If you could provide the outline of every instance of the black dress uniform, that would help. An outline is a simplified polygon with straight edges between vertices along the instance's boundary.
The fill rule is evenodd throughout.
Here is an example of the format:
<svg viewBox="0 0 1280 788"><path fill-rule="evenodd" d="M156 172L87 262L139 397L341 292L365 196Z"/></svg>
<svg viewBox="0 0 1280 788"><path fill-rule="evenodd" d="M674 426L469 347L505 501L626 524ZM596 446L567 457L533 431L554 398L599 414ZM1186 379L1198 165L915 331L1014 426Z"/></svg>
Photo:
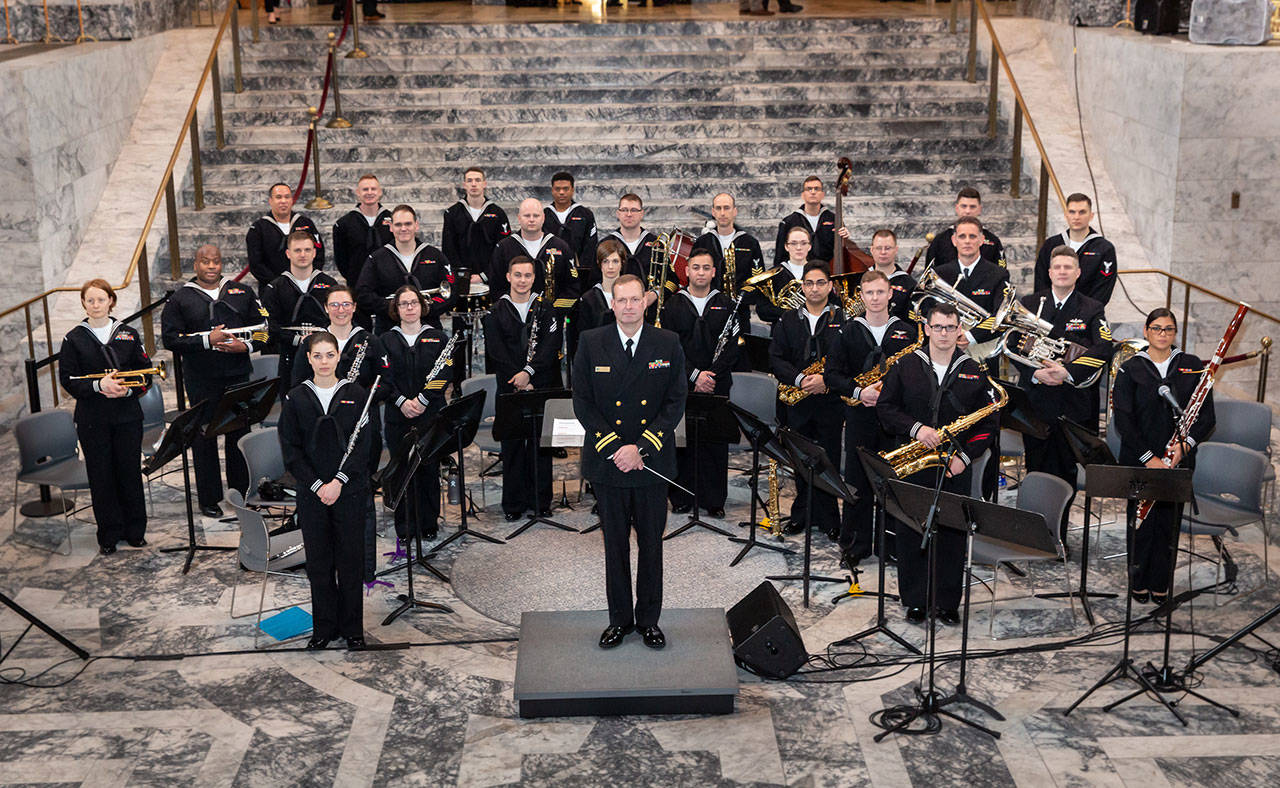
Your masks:
<svg viewBox="0 0 1280 788"><path fill-rule="evenodd" d="M697 377L704 369L715 375L714 395L729 396L732 384L732 371L738 355L737 337L740 332L734 312L734 301L714 288L701 306L687 290L682 290L665 302L662 318L662 327L676 333L684 352L686 377L689 391L693 392ZM694 456L692 432L687 431L687 446L677 450L678 473L677 481L687 488L694 489L696 465L697 489L700 507L706 510L723 509L727 495L728 444L699 438L698 456ZM667 492L674 507L692 505L690 495L671 486ZM712 360L720 335L730 320L736 321L720 358Z"/></svg>
<svg viewBox="0 0 1280 788"><path fill-rule="evenodd" d="M1106 305L1110 299L1117 279L1117 257L1114 245L1090 227L1087 236L1076 249L1080 268L1080 276L1076 284L1076 290ZM1050 288L1049 266L1053 249L1063 245L1075 247L1068 239L1068 231L1064 232L1047 239L1038 251L1034 272L1035 291L1039 291Z"/></svg>
<svg viewBox="0 0 1280 788"><path fill-rule="evenodd" d="M920 426L942 427L995 401L995 395L981 366L958 349L954 352L940 385L926 346L904 358L886 375L876 410L883 426L893 437L896 446L913 440ZM928 608L928 551L921 550L919 534L905 525L896 527L899 593L902 604L909 608ZM965 540L959 531L940 528L936 533L936 608L954 612L961 602ZM971 474L967 467L989 447L998 426L998 410L956 435L960 448L956 455L967 466L964 472L943 482L943 490L962 495L970 494ZM907 477L905 481L927 487L935 487L944 468L930 468Z"/></svg>
<svg viewBox="0 0 1280 788"><path fill-rule="evenodd" d="M612 231L598 240L602 241L611 238L622 244L627 251L620 273L636 275L648 284L648 275L654 246L659 240L655 233L641 228L641 238L632 246L622 237L620 229ZM584 289L600 282L601 276L598 267L585 266L581 273L585 274L582 284Z"/></svg>
<svg viewBox="0 0 1280 788"><path fill-rule="evenodd" d="M270 215L260 217L250 227L246 236L246 245L249 270L257 282L260 290L290 267L286 252L287 236L297 230L307 230L312 236L317 247L313 267L317 270L323 269L325 250L321 234L310 218L297 212L291 214L289 232L284 232Z"/></svg>
<svg viewBox="0 0 1280 788"><path fill-rule="evenodd" d="M553 272L550 295L554 298L551 305L563 317L569 313L581 292L579 274L573 251L565 241L545 232L539 242L536 254L531 255L518 234L505 237L496 247L491 258L486 279L490 287L490 295L494 302L509 291L509 284L506 278L510 261L518 256L527 256L534 260L534 292L548 293L545 274L549 263Z"/></svg>
<svg viewBox="0 0 1280 788"><path fill-rule="evenodd" d="M954 232L954 224L936 234L926 253L926 264L935 267L943 264L956 263L959 255L952 239ZM1002 268L1006 267L1004 247L1000 239L985 226L982 230L983 240L979 253L980 258Z"/></svg>
<svg viewBox="0 0 1280 788"><path fill-rule="evenodd" d="M59 372L61 385L76 399L74 418L86 466L99 547L114 548L119 541L139 542L145 538L147 515L141 475L141 450L143 416L138 398L148 390L144 387L129 388L125 397L108 398L99 391L100 379L76 380L72 377L104 372L109 369L126 371L150 368L152 364L135 329L114 320L107 328L105 344L91 329L86 319L66 334L59 352Z"/></svg>
<svg viewBox="0 0 1280 788"><path fill-rule="evenodd" d="M888 435L883 431L875 407L852 406L845 403L844 479L858 491L858 501L844 504L841 521L839 544L842 552L860 560L871 554L873 538L872 518L874 507L874 497L857 452L859 447L875 452L888 447ZM828 358L827 380L832 392L856 401L863 391L854 379L917 341L919 330L917 325L891 316L877 336L877 329L873 329L864 317L857 317L844 324Z"/></svg>
<svg viewBox="0 0 1280 788"><path fill-rule="evenodd" d="M493 252L499 241L509 233L509 220L503 209L487 200L479 210L477 218L473 219L466 201L461 199L443 212L442 249L446 258L451 261L459 274L464 271L470 274L486 274Z"/></svg>
<svg viewBox="0 0 1280 788"><path fill-rule="evenodd" d="M917 286L917 281L900 266L895 265L895 269L889 276L890 295L889 314L894 317L909 322L917 322L912 315L912 297ZM851 293L861 284L861 275L852 278Z"/></svg>
<svg viewBox="0 0 1280 788"><path fill-rule="evenodd" d="M798 386L803 370L819 359L830 359L833 347L838 343L845 316L841 308L829 304L811 330L806 307L789 310L773 325L770 352L771 371L781 384ZM844 405L835 393L810 394L793 405L779 405L779 419L782 424L819 444L833 464L839 463ZM811 524L832 538L836 538L840 527L840 515L835 497L815 488L812 498ZM808 504L808 486L798 473L796 479L796 496L790 512L792 532L803 528Z"/></svg>
<svg viewBox="0 0 1280 788"><path fill-rule="evenodd" d="M762 252L759 242L751 235L736 228L730 236L729 246L734 248L735 265L733 294L740 293L748 277L765 271ZM716 230L702 234L694 243L694 250L704 250L710 253L714 262L716 273L711 285L712 289L728 292L723 284L727 273L724 258L727 247Z"/></svg>
<svg viewBox="0 0 1280 788"><path fill-rule="evenodd" d="M802 207L788 215L780 222L775 243L774 258L775 265L790 259L785 245L788 234L793 227L803 227L809 230L812 237L811 259L831 260L834 254L835 244L835 216L833 211L824 208L818 216L816 227Z"/></svg>
<svg viewBox="0 0 1280 788"><path fill-rule="evenodd" d="M418 246L409 258L402 257L393 244L385 245L373 253L366 262L360 278L355 287L357 303L361 311L373 317L374 332L379 336L392 329L393 323L388 311L390 298L402 286L409 285L421 291L439 288L442 282L450 281L451 267L449 260L437 247L424 243ZM428 310L421 318L423 324L436 328L441 328L440 316L450 310L457 299L451 291L449 299L437 294L426 296Z"/></svg>
<svg viewBox="0 0 1280 788"><path fill-rule="evenodd" d="M579 265L588 266L596 259L597 233L596 223L593 211L575 201L564 214L563 221L551 204L544 207L544 216L543 231L564 240L570 247Z"/></svg>
<svg viewBox="0 0 1280 788"><path fill-rule="evenodd" d="M161 315L163 345L182 359L184 388L188 405L194 405L206 400L217 401L228 388L247 382L253 369L248 354L265 349L269 335L265 327L243 340L249 349L248 353L225 353L210 348L208 337L185 337L181 335L211 330L214 325L236 328L265 324L269 317L248 286L224 278L215 299L192 279L174 291ZM200 507L216 506L224 496L220 480L216 439L200 437L193 442L192 450ZM227 434L224 438L227 484L245 493L249 483L247 467L237 445L238 439L249 431L243 430Z"/></svg>
<svg viewBox="0 0 1280 788"><path fill-rule="evenodd" d="M280 275L262 290L262 305L268 313L269 334L271 343L279 354L278 373L284 386L293 379L293 365L295 352L306 336L300 332L283 330L287 326L311 325L322 328L329 323L325 302L331 289L339 283L325 272L316 271L305 284L295 279L289 271Z"/></svg>
<svg viewBox="0 0 1280 788"><path fill-rule="evenodd" d="M611 295L607 298L602 284L598 283L586 291L579 300L575 310L573 319L579 334L591 329L606 325L614 325L615 319L611 304Z"/></svg>
<svg viewBox="0 0 1280 788"><path fill-rule="evenodd" d="M572 372L574 413L587 432L582 454L582 473L596 493L604 537L606 587L611 627L633 625L642 628L657 625L662 605L662 535L666 521L665 482L644 469L623 473L609 458L624 445L637 445L647 466L670 479L676 472L674 434L684 411L687 389L683 353L675 333L644 324L629 354L616 325L597 328L583 334ZM631 525L635 528L638 551L638 567L633 604L629 554Z"/></svg>
<svg viewBox="0 0 1280 788"><path fill-rule="evenodd" d="M365 520L370 498L370 474L382 449L376 407L369 407L367 424L361 429L347 461L339 465L358 423L369 393L362 386L339 379L326 408L321 402L319 388L310 380L292 389L283 401L278 431L285 467L297 481L297 518L306 551L306 571L312 594L313 637L326 640L362 637L362 585L365 557ZM316 494L320 487L336 478L343 483L340 495L332 505L324 505Z"/></svg>
<svg viewBox="0 0 1280 788"><path fill-rule="evenodd" d="M380 210L371 223L358 208L342 216L333 226L333 250L335 266L347 284L354 287L369 255L386 244L394 244L394 238L390 229L392 212L379 206Z"/></svg>
<svg viewBox="0 0 1280 788"><path fill-rule="evenodd" d="M556 311L534 296L523 319L514 302L507 295L500 298L483 318L486 353L486 371L496 376L498 396L514 392L510 378L522 370L529 373L534 389L562 388L558 353L561 343L561 321ZM530 444L523 440L504 440L501 444L503 474L502 507L505 514L517 516L526 511L542 512L550 509L552 492L552 454L549 448L540 450L536 462L536 486L531 474ZM533 357L529 357L530 336L536 322L537 332Z"/></svg>
<svg viewBox="0 0 1280 788"><path fill-rule="evenodd" d="M1120 465L1142 466L1151 458L1162 458L1179 420L1169 404L1159 395L1159 387L1167 385L1181 406L1185 407L1200 380L1205 364L1200 358L1174 348L1163 375L1144 350L1122 366L1116 377L1112 395L1114 425L1121 438ZM1158 502L1134 534L1131 549L1131 580L1133 589L1167 594L1170 569L1170 547L1177 525L1177 504ZM1215 425L1213 399L1210 391L1187 438L1188 455L1179 467L1194 468L1194 447L1209 437ZM1135 510L1131 502L1130 515Z"/></svg>
<svg viewBox="0 0 1280 788"><path fill-rule="evenodd" d="M346 341L339 339L339 363L335 373L338 378L349 378L351 368L364 346L368 346L361 358L360 367L353 380L367 389L371 387L375 378L380 374L386 380L389 370L389 365L381 340L368 331L358 326L354 326ZM306 356L305 344L301 344L295 351L292 369L292 376L288 384L290 388L299 385L312 377L312 370Z"/></svg>
<svg viewBox="0 0 1280 788"><path fill-rule="evenodd" d="M1014 361L1019 373L1019 386L1028 392L1034 414L1052 427L1048 438L1040 439L1030 435L1023 435L1027 471L1045 472L1063 479L1074 489L1077 482L1077 465L1058 417L1063 416L1096 432L1098 407L1098 391L1096 383L1082 388L1075 387L1098 373L1112 355L1112 337L1105 319L1103 305L1074 289L1058 307L1053 293L1050 289L1020 298L1020 303L1032 313L1037 313L1054 327L1049 336L1068 340L1086 348L1087 353L1065 365L1071 380L1060 385L1044 385L1033 380L1034 368ZM1064 543L1068 518L1065 510L1061 523L1061 537Z"/></svg>

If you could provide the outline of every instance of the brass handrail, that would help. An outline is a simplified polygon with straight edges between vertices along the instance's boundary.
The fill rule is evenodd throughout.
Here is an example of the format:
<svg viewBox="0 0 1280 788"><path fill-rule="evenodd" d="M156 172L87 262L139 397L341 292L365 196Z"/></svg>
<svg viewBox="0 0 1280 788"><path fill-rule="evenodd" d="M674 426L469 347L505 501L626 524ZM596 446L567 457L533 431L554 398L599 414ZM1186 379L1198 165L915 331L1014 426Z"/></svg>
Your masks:
<svg viewBox="0 0 1280 788"><path fill-rule="evenodd" d="M180 273L174 176L174 170L184 142L189 139L192 149L191 163L197 210L203 207L204 197L201 185L202 178L199 148L197 117L198 105L211 73L217 71L219 47L228 28L238 24L238 6L236 0L229 0L192 99L123 279L114 289L123 290L129 286L137 274L141 307L150 302L149 268L145 263L147 256L147 239L163 201L167 207L171 272L176 280ZM28 350L31 357L35 358L34 331L31 316L31 307L39 302L44 320L46 344L52 353L53 342L48 299L57 293L78 292L79 286L59 286L45 291L0 312L0 320L21 310L25 314ZM155 345L153 317L149 316L142 324L144 340L149 353L154 353ZM58 400L56 371L49 365L55 406ZM215 101L216 128L222 129L221 101ZM239 55L237 39L235 57L238 73ZM224 147L223 141L218 139L218 148ZM237 83L236 93L243 89ZM219 71L214 79L221 79Z"/></svg>

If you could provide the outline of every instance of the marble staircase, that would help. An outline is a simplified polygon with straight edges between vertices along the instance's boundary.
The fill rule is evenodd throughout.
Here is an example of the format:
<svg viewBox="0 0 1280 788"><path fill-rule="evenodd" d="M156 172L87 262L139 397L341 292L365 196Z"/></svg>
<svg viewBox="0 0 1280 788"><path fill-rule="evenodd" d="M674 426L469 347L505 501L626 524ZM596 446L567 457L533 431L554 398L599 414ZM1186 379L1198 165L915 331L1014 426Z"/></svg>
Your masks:
<svg viewBox="0 0 1280 788"><path fill-rule="evenodd" d="M354 202L348 190L362 172L376 172L386 188L385 203L409 202L419 209L427 239L438 243L439 211L455 201L462 169L474 163L488 170L491 197L514 215L515 204L529 195L549 199L549 176L564 168L578 178L578 200L594 210L601 228L613 228L617 195L633 190L644 198L650 228L699 228L714 192L729 190L739 198L739 225L759 237L769 254L779 218L798 206L802 178L815 173L831 183L841 154L854 160L854 173L844 221L863 245L880 225L897 229L905 257L953 216L951 205L958 188L971 183L984 193L984 218L1006 242L1017 283L1027 282L1034 251L1034 182L1024 177L1022 199L1008 198L1010 144L1003 123L997 140L986 140L986 81L964 81L965 38L948 34L942 20L865 18L599 24L395 25L361 30L369 58L340 60L343 110L355 128L320 131L323 185L335 209L307 212L326 230ZM245 42L244 93L235 95L226 83L227 148L205 144L205 210L187 212L181 223L184 254L206 239L220 244L231 269L243 264L243 231L265 208L265 188L273 181L296 182L302 162L308 107L319 99L328 26L283 26L263 30L261 44ZM309 182L298 207L313 195Z"/></svg>

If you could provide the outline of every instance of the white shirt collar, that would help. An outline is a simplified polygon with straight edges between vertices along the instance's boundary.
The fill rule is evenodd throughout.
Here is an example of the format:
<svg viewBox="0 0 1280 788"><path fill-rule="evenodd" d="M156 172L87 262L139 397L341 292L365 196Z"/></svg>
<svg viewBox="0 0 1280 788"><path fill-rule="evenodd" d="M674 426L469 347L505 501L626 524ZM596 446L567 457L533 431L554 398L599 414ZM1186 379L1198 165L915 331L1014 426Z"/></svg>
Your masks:
<svg viewBox="0 0 1280 788"><path fill-rule="evenodd" d="M620 340L622 346L625 350L628 339L633 340L632 353L634 355L635 350L638 346L639 341L645 325L642 323L633 337L628 337L622 329L621 325L616 323L615 324Z"/></svg>

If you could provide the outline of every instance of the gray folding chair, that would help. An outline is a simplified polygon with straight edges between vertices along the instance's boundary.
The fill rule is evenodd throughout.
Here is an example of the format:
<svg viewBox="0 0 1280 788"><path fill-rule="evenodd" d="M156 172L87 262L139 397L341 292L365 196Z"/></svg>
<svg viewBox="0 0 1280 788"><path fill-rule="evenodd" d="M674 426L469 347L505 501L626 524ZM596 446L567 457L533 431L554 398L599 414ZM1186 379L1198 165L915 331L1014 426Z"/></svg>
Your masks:
<svg viewBox="0 0 1280 788"><path fill-rule="evenodd" d="M1236 444L1263 453L1267 461L1262 482L1272 491L1270 497L1274 497L1276 474L1272 461L1271 437L1272 413L1269 406L1258 402L1220 397L1214 399L1215 426L1210 439L1214 442Z"/></svg>
<svg viewBox="0 0 1280 788"><path fill-rule="evenodd" d="M268 609L264 608L268 580L271 575L306 580L305 576L286 571L304 565L306 559L301 530L296 530L275 536L270 535L268 525L260 513L247 507L243 498L237 490L231 489L227 491L227 500L231 503L240 527L240 539L237 554L237 568L262 574L259 602L256 610L237 614L234 606L239 583L234 582L231 600L231 618L242 618L256 614L254 647L259 648L262 614L282 610L294 605L286 605Z"/></svg>
<svg viewBox="0 0 1280 788"><path fill-rule="evenodd" d="M165 424L165 413L162 390L158 379L154 379L151 385L139 400L143 415L143 431L141 449L144 460L152 457L156 454L157 443L163 435ZM151 476L145 473L148 498L152 514L154 514L154 502L152 492Z"/></svg>
<svg viewBox="0 0 1280 788"><path fill-rule="evenodd" d="M1056 476L1040 472L1031 472L1025 475L1018 489L1017 508L1043 515L1048 533L1058 548L1057 556L1031 559L1020 553L1014 553L980 536L975 536L973 550L973 564L992 567L988 629L988 635L994 639L994 623L999 567L1001 563L1015 561L1027 563L1057 560L1062 562L1064 587L1071 606L1073 629L1076 621L1074 599L1071 595L1070 572L1065 552L1058 537L1058 524L1073 492L1071 485ZM1033 586L1031 597L1036 593Z"/></svg>
<svg viewBox="0 0 1280 788"><path fill-rule="evenodd" d="M275 481L285 476L286 470L276 427L270 427L249 432L238 440L237 445L245 460L248 472L249 488L245 505L252 509L280 509L282 514L287 515L296 505L296 501L285 499L280 500L263 498L259 491L259 486L264 480Z"/></svg>
<svg viewBox="0 0 1280 788"><path fill-rule="evenodd" d="M483 390L487 392L480 425L477 431L474 444L481 453L482 469L478 475L481 484L482 502L482 510L487 510L487 499L484 478L496 463L492 463L488 468L484 468L484 455L489 454L497 454L501 449L500 443L494 440L492 432L496 408L497 388L496 376L492 374L464 378L461 385L461 392L464 397L476 391Z"/></svg>
<svg viewBox="0 0 1280 788"><path fill-rule="evenodd" d="M18 508L18 483L50 486L58 489L59 494L89 489L86 466L77 451L78 438L71 412L63 410L50 410L29 415L19 420L14 427L14 434L18 445L20 466L15 478L13 501L13 540L25 545L66 555L71 554L71 526L69 514L64 509L65 542L67 550L63 553L55 547L52 551L44 545L19 539L16 528Z"/></svg>
<svg viewBox="0 0 1280 788"><path fill-rule="evenodd" d="M1205 535L1212 537L1217 555L1215 577L1215 604L1221 604L1216 585L1221 581L1224 545L1221 539L1228 533L1238 537L1238 529L1256 522L1262 526L1264 554L1264 582L1270 582L1269 561L1269 529L1262 501L1262 488L1265 468L1269 463L1261 452L1233 444L1210 441L1197 446L1193 479L1195 507L1185 506L1181 531L1192 536Z"/></svg>
<svg viewBox="0 0 1280 788"><path fill-rule="evenodd" d="M1008 480L1012 482L1006 489L1014 489L1026 473L1025 460L1025 449L1022 434L1010 429L1001 429L1000 446L1002 458L1011 458L1017 461L1018 475L1012 478L1002 472L1000 473Z"/></svg>

